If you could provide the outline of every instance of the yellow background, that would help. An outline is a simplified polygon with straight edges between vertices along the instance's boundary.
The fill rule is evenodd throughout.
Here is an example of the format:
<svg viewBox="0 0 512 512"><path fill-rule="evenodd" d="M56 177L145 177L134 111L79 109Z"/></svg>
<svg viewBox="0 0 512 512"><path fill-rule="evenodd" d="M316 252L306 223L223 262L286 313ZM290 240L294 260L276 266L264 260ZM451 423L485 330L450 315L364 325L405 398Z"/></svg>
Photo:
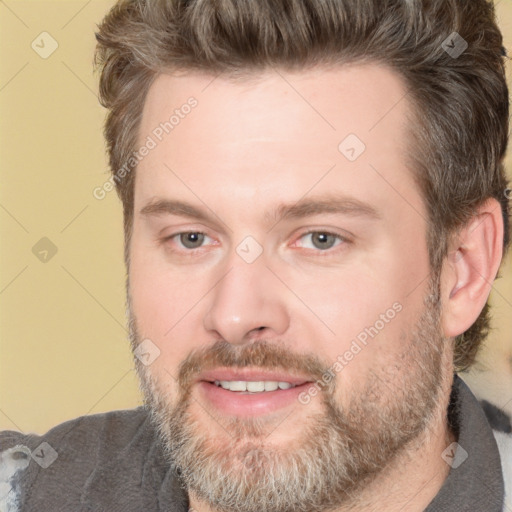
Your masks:
<svg viewBox="0 0 512 512"><path fill-rule="evenodd" d="M110 0L54 1L26 1L0 0L0 151L1 173L0 202L0 428L43 433L57 423L82 415L136 406L141 403L125 326L125 273L122 255L122 209L114 191L101 201L94 198L92 191L108 179L102 129L105 112L97 102L97 78L93 74L92 63L96 26L114 2ZM467 379L479 395L487 397L512 412L512 267L510 258L492 294L496 329L482 355L480 364ZM501 0L498 5L499 20L512 56L512 0ZM33 247L45 236L57 247L57 253L43 263L33 252ZM42 58L31 46L34 40L39 51L49 50L51 41L41 32L47 32L59 46L48 58Z"/></svg>

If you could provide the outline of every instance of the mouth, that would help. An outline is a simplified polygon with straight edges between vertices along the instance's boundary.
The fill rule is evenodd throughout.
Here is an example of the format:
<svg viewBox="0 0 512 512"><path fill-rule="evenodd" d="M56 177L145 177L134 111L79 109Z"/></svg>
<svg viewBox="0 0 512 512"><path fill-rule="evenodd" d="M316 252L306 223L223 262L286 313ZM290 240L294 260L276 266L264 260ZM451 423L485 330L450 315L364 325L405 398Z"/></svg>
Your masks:
<svg viewBox="0 0 512 512"><path fill-rule="evenodd" d="M307 390L313 381L309 378L287 374L282 372L272 372L247 369L218 369L201 374L197 382L203 401L215 410L228 416L258 416L271 413L287 407L301 405L298 400L299 394Z"/></svg>
<svg viewBox="0 0 512 512"><path fill-rule="evenodd" d="M284 390L296 387L296 385L289 382L281 381L230 381L222 380L224 381L215 380L213 383L217 386L233 392L250 393L261 393L279 390Z"/></svg>

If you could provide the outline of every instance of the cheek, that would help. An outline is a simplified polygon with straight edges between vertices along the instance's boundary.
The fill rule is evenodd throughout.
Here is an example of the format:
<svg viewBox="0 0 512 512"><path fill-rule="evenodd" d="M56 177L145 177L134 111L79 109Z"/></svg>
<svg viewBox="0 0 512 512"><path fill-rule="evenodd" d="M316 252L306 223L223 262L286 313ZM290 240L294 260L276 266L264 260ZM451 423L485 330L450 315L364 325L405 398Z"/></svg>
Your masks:
<svg viewBox="0 0 512 512"><path fill-rule="evenodd" d="M342 346L367 328L375 324L382 331L384 321L386 327L396 322L397 310L404 310L408 304L416 309L420 298L411 293L414 280L409 275L406 265L400 265L393 261L387 265L383 259L377 264L364 264L341 267L333 271L316 273L306 277L304 274L290 273L284 278L301 302L316 315L307 315L303 307L302 319L317 317L316 323L320 320L330 328L332 340Z"/></svg>
<svg viewBox="0 0 512 512"><path fill-rule="evenodd" d="M151 255L157 252L138 248L134 246L132 250L130 268L130 292L132 303L132 308L137 318L139 330L148 337L154 336L161 339L169 337L179 324L185 323L193 311L194 306L206 292L204 281L197 274L193 275L179 268L166 265L161 256L157 257Z"/></svg>
<svg viewBox="0 0 512 512"><path fill-rule="evenodd" d="M374 261L351 266L350 269L339 269L327 276L317 275L307 283L297 276L292 287L307 305L332 332L327 331L313 316L301 315L310 327L303 332L323 332L325 361L332 366L337 362L334 371L344 383L351 381L364 381L369 372L393 366L406 349L415 318L419 317L424 308L423 299L427 284L425 277L428 273L428 262L426 258L422 261L402 254L380 259L378 264ZM312 349L318 351L318 346L312 345ZM311 339L316 339L313 333Z"/></svg>
<svg viewBox="0 0 512 512"><path fill-rule="evenodd" d="M141 251L140 256L135 249L131 254L130 275L130 292L133 314L136 318L138 333L141 339L149 339L160 349L160 356L145 370L156 380L163 391L173 397L177 393L175 382L178 366L189 354L193 347L190 340L201 340L200 332L202 324L197 315L197 306L208 290L202 285L204 281L197 276L188 276L179 269L172 271L155 260L148 262L148 253Z"/></svg>
<svg viewBox="0 0 512 512"><path fill-rule="evenodd" d="M175 283L170 281L161 275L157 278L144 270L139 273L134 268L130 278L130 289L133 311L136 317L140 334L150 338L163 338L185 313L184 306L186 302L186 296Z"/></svg>
<svg viewBox="0 0 512 512"><path fill-rule="evenodd" d="M177 400L179 393L177 381L179 364L188 356L192 347L190 341L194 336L191 325L197 325L197 319L193 319L193 311L191 301L191 291L172 280L161 275L157 275L152 270L145 267L139 271L135 265L130 275L132 279L130 285L132 300L132 312L136 319L138 332L141 339L148 339L158 347L159 355L150 365L142 367L147 379L151 378L161 398L167 403Z"/></svg>

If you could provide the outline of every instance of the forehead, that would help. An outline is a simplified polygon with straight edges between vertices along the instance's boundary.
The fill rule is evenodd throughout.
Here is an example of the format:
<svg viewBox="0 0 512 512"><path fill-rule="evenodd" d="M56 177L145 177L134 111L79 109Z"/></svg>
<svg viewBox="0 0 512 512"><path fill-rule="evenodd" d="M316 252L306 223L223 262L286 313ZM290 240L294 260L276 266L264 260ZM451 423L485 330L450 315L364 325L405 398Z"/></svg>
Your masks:
<svg viewBox="0 0 512 512"><path fill-rule="evenodd" d="M415 183L407 167L405 155L408 148L408 125L411 108L406 89L400 76L387 67L372 63L358 63L330 68L319 68L292 72L276 69L266 71L248 81L238 81L198 72L185 72L159 75L150 88L145 103L139 133L139 143L142 147L150 138L155 144L138 166L136 181L136 202L154 197L170 183L183 188L177 176L185 177L189 190L209 194L213 189L218 196L220 187L236 188L238 197L247 199L258 194L271 196L274 189L279 189L281 194L291 191L303 194L330 169L336 169L322 184L327 190L333 183L351 192L363 190L367 181L379 181L380 193L390 193L390 183L398 195L409 194Z"/></svg>
<svg viewBox="0 0 512 512"><path fill-rule="evenodd" d="M141 135L147 134L182 107L192 98L197 99L198 107L191 118L202 120L200 126L193 121L174 126L171 139L177 140L180 133L186 137L192 131L197 138L204 134L199 128L209 129L208 141L228 143L228 138L238 141L236 135L241 128L244 136L265 137L280 140L287 138L316 140L321 137L337 139L345 133L353 132L369 138L369 133L382 123L383 133L403 117L409 106L407 101L400 101L406 97L406 90L401 76L386 66L375 63L355 63L326 68L318 67L295 72L287 72L279 69L269 70L238 79L192 71L158 75L150 88L146 98L140 130ZM395 116L388 116L393 109ZM297 120L305 123L297 126Z"/></svg>

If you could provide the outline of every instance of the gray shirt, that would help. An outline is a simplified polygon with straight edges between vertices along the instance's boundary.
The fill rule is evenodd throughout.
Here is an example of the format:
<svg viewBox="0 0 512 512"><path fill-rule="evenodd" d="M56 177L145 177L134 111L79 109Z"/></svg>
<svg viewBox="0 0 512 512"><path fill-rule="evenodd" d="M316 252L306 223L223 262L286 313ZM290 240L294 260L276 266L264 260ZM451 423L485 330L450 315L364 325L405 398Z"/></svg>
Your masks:
<svg viewBox="0 0 512 512"><path fill-rule="evenodd" d="M188 497L180 482L178 472L165 460L160 442L144 407L81 417L58 425L42 436L9 431L0 432L0 502L3 512L81 511L98 512L149 512L153 511L188 512ZM455 375L448 415L452 427L458 438L457 445L448 448L442 456L451 467L450 472L439 492L427 508L427 512L455 511L460 512L503 512L504 484L498 448L491 428L480 404L463 381Z"/></svg>

